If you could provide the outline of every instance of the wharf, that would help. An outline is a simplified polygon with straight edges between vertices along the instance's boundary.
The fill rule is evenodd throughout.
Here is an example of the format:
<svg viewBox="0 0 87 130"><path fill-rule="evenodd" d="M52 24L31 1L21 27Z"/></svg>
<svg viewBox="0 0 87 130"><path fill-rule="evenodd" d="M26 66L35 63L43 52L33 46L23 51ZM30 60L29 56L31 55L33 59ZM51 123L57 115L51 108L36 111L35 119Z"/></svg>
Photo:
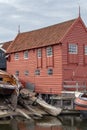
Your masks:
<svg viewBox="0 0 87 130"><path fill-rule="evenodd" d="M75 109L71 110L63 110L60 115L80 115L80 111L74 110Z"/></svg>
<svg viewBox="0 0 87 130"><path fill-rule="evenodd" d="M69 110L74 110L75 112L74 108L75 106L74 102L75 98L75 94L73 93L62 93L61 95L53 96L50 98L51 102L51 104L57 106L57 107L61 107L63 110L63 111L67 110L71 111Z"/></svg>
<svg viewBox="0 0 87 130"><path fill-rule="evenodd" d="M80 113L80 111L75 110L75 106L74 102L75 98L75 93L73 92L63 92L61 95L53 96L49 99L51 99L51 104L56 106L57 107L61 107L62 109L62 111L60 115L79 115Z"/></svg>

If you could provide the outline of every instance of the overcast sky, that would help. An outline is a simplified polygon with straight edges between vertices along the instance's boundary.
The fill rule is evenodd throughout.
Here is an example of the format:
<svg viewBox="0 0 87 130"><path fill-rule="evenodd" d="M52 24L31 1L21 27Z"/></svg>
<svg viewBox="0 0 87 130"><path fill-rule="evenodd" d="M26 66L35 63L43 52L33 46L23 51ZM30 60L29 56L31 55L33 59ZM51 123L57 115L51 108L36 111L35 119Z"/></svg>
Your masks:
<svg viewBox="0 0 87 130"><path fill-rule="evenodd" d="M81 16L83 20L87 27L87 0L0 0L0 42L4 42L12 40L15 38L18 32L18 27L20 24L20 30L21 32L25 32L37 29L51 25L55 24L72 19L78 17L79 11L79 7L80 5Z"/></svg>

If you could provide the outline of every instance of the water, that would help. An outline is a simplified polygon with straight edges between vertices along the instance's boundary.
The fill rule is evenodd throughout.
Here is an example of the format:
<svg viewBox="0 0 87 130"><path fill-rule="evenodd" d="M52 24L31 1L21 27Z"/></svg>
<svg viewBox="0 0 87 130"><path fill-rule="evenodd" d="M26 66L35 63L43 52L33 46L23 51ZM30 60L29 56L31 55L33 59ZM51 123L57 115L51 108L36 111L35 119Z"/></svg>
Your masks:
<svg viewBox="0 0 87 130"><path fill-rule="evenodd" d="M58 118L53 117L49 116L48 117L44 117L43 119L30 120L29 122L29 120L19 119L18 118L9 120L0 120L0 130L87 130L87 120L84 120L82 119L78 116L61 116Z"/></svg>

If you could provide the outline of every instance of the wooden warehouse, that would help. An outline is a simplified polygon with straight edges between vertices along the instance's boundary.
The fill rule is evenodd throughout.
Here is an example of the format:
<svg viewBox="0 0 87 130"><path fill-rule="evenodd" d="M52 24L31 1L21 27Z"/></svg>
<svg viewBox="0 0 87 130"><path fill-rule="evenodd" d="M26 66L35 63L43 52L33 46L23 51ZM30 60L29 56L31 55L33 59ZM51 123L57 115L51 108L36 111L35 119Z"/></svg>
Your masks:
<svg viewBox="0 0 87 130"><path fill-rule="evenodd" d="M35 91L42 94L56 94L60 93L64 90L72 90L76 88L77 89L87 89L87 30L85 25L83 21L80 16L78 18L60 23L55 25L50 26L36 30L28 32L19 33L15 39L12 42L9 47L7 51L7 54L9 54L9 59L7 62L7 70L9 73L16 74L21 80L23 82L26 84L30 83L34 85L35 87Z"/></svg>

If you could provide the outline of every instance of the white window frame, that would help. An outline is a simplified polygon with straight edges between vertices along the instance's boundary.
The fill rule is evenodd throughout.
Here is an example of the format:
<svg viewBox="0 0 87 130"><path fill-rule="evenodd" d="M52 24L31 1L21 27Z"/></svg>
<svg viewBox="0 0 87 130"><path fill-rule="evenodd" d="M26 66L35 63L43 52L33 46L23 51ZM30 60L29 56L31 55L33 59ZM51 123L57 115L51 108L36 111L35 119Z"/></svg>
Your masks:
<svg viewBox="0 0 87 130"><path fill-rule="evenodd" d="M28 59L29 55L29 51L27 50L28 51L24 51L24 59Z"/></svg>
<svg viewBox="0 0 87 130"><path fill-rule="evenodd" d="M18 60L19 58L19 54L17 53L14 54L15 60Z"/></svg>
<svg viewBox="0 0 87 130"><path fill-rule="evenodd" d="M78 45L74 43L70 43L68 47L69 54L77 54L78 52Z"/></svg>
<svg viewBox="0 0 87 130"><path fill-rule="evenodd" d="M38 49L37 52L37 57L40 58L42 57L42 53L41 49Z"/></svg>
<svg viewBox="0 0 87 130"><path fill-rule="evenodd" d="M87 55L87 45L85 45L84 48L84 54Z"/></svg>
<svg viewBox="0 0 87 130"><path fill-rule="evenodd" d="M51 47L47 47L46 50L47 57L51 57L53 52L52 51L52 47L50 46Z"/></svg>

